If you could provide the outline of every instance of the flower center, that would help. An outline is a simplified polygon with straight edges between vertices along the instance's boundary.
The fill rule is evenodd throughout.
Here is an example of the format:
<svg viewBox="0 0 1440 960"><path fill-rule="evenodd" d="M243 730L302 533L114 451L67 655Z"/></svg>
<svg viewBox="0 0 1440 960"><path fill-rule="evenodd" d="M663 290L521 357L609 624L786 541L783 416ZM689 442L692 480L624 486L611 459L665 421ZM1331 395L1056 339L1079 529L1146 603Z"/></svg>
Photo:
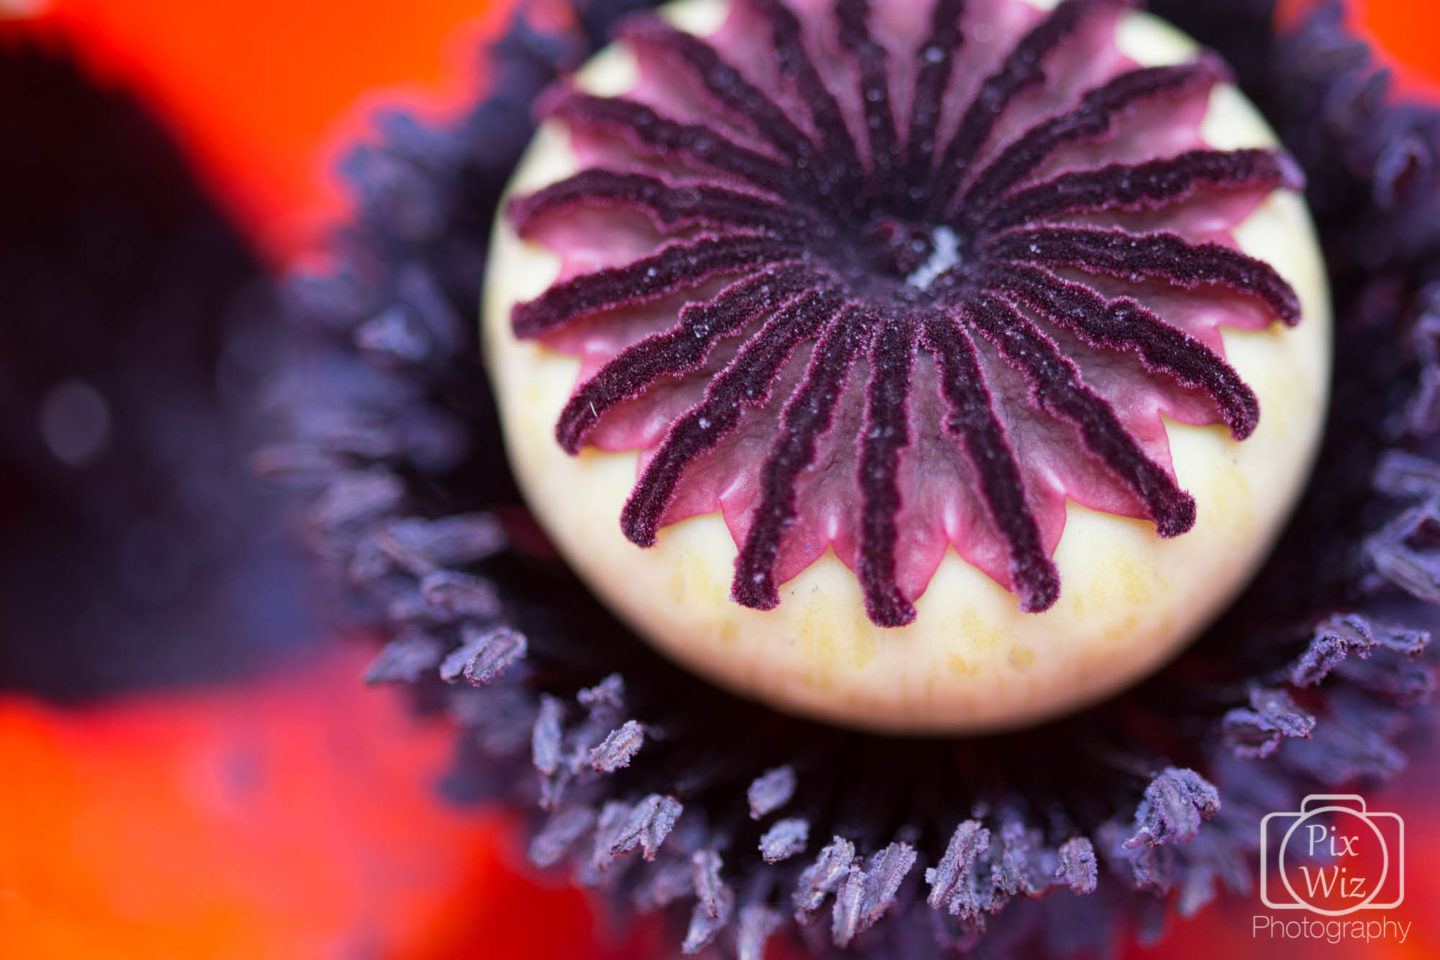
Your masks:
<svg viewBox="0 0 1440 960"><path fill-rule="evenodd" d="M911 222L887 215L874 217L862 230L860 238L860 253L864 266L871 275L895 281L907 288L899 292L907 299L915 299L918 294L927 293L939 282L953 278L966 259L962 254L962 240L950 226Z"/></svg>
<svg viewBox="0 0 1440 960"><path fill-rule="evenodd" d="M572 86L556 92L549 113L601 159L512 203L510 220L522 237L578 246L576 263L613 256L608 239L584 239L587 219L616 206L644 216L659 238L649 252L557 282L511 311L511 333L565 351L581 345L591 369L557 417L554 437L565 451L645 449L644 466L619 519L626 538L655 547L660 529L696 515L723 512L738 549L731 597L751 609L774 609L780 587L832 551L855 572L873 623L903 627L949 549L1018 597L1023 612L1051 610L1061 594L1054 554L1070 500L1096 511L1151 520L1162 539L1193 527L1197 506L1173 472L1163 416L1188 424L1224 423L1240 441L1258 424L1259 399L1221 354L1217 323L1255 328L1300 320L1298 295L1273 267L1186 225L1179 211L1196 196L1240 194L1235 210L1290 182L1286 160L1264 149L1211 150L1195 127L1224 71L1211 58L1113 69L1046 86L1093 56L1091 32L1103 33L1119 6L1106 0L1066 1L1010 38L1011 48L988 75L975 74L969 99L950 108L956 79L977 68L960 27L964 4L936 5L926 54L904 111L892 98L892 61L868 23L868 4L843 2L815 22L850 53L814 60L805 20L779 0L754 0L780 72L759 82L725 61L725 50L655 19L633 23L624 35L651 67L701 95L711 114L666 98L663 84L615 97ZM1219 309L1244 297L1244 310Z"/></svg>

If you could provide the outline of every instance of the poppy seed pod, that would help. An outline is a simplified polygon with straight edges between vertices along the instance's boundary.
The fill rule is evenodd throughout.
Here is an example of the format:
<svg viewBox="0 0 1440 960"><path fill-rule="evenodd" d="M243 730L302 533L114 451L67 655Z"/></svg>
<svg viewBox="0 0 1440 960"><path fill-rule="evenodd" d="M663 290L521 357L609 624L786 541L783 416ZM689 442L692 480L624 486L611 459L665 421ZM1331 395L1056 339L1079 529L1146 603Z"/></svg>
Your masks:
<svg viewBox="0 0 1440 960"><path fill-rule="evenodd" d="M1055 322L1053 290L1088 299L1095 256L1131 275L1146 272L1095 236L1130 227L1091 210L1014 248L954 228L873 214L890 181L870 175L885 115L868 95L836 104L846 123L798 122L815 151L803 177L774 174L783 156L758 127L724 139L592 99L625 90L552 85L600 47L637 4L580 3L569 26L520 18L491 50L491 92L455 123L434 127L392 112L345 166L360 202L328 273L294 278L289 290L299 349L279 392L291 437L261 458L268 471L317 485L309 529L320 554L390 637L370 679L412 683L421 701L448 709L465 729L451 787L458 797L496 797L535 810L529 854L542 867L566 866L624 911L665 913L687 953L715 943L749 960L781 934L813 951L927 958L979 943L996 955L1038 956L1104 947L1122 930L1164 922L1166 892L1182 915L1249 881L1260 815L1307 792L1392 774L1432 689L1425 654L1440 582L1434 549L1437 326L1437 118L1431 108L1392 103L1367 56L1328 7L1277 33L1262 3L1154 4L1226 60L1295 163L1264 146L1243 178L1228 158L1207 177L1238 176L1265 195L1305 178L1333 298L1333 396L1312 474L1275 546L1209 628L1150 679L1057 720L1008 732L918 738L808 719L729 693L660 656L630 628L642 621L577 551L571 525L529 513L514 480L537 497L520 450L513 480L473 318L480 290L510 289L529 309L491 311L490 354L511 443L567 464L565 406L632 342L664 331L637 321L623 339L592 317L557 325L550 345L564 374L538 385L533 432L514 437L524 384L505 384L494 344L594 299L595 287L530 273L490 247L491 229L541 109L603 120L630 151L662 138L667 162L738 165L773 182L755 188L698 177L679 212L653 186L676 172L625 166L629 181L537 179L516 192L508 224L562 235L561 212L602 230L622 212L654 229L691 217L678 245L721 234L703 219L770 218L795 234L781 198L831 185L803 251L769 273L819 269L913 307L956 285L976 300L961 323L927 330L932 375L902 379L941 412L962 408L964 378L944 378L971 346L983 360L1012 343L1000 329L1042 328L1087 377L1106 352ZM1284 258L1178 229L1166 276L1200 280L1180 251L1218 242L1211 268L1249 271L1246 297L1220 286L1225 303L1262 304L1245 336L1295 340L1321 359L1294 368L1323 382L1323 301ZM1209 502L1176 452L1171 475L1151 445L1089 486L1072 482L1083 444L1073 442L1049 476L1064 489L1112 490L1106 518L1166 546L1202 535ZM787 542L806 504L840 503L862 519L869 485L848 496L795 484L794 510L744 559L760 519L706 521L740 561L707 594L749 616L781 616L807 602L785 591L812 548ZM1058 581L1045 573L1049 548L1028 554L993 521L969 577L1022 619L1086 593L1060 536ZM825 560L847 597L834 615L875 628L877 646L925 624L927 595L898 558L891 572L858 549ZM1203 436L1246 457L1282 409L1224 321L1197 338L1260 400L1252 431L1239 385L1222 400L1203 384L1183 395ZM861 358L814 369L843 372L863 400L843 407L851 421L888 401L862 374L922 354L862 349L833 330L855 311L834 307L808 315L812 341ZM654 408L627 387L610 445L633 452L659 437L705 392L682 379ZM836 24L827 57L875 92L878 57L853 13L865 4L796 4L806 21ZM780 25L744 66L775 73L766 95L792 89L827 110L779 4L759 4ZM1021 362L989 396L1038 399L1037 431L1076 398ZM646 551L622 537L626 497L645 483L632 452L594 524L638 557ZM748 468L765 462L775 434L803 435L799 402L777 409ZM867 175L851 183L830 159L845 129ZM648 254L620 238L591 268L619 268ZM670 506L633 515L664 550ZM1272 480L1299 484L1308 445L1299 441ZM1144 368L1135 396L1170 395L1174 380ZM878 443L875 464L898 463L893 490L914 490L890 444ZM712 303L741 276L719 273L691 302ZM712 384L739 363L738 343L713 355ZM656 20L625 20L621 32L655 45ZM1034 496L1037 483L1017 455L1018 482L994 488ZM941 455L968 449L946 432L949 415L934 421ZM966 272L986 265L1005 274L997 292ZM920 93L891 99L891 117L909 119ZM1133 442L1137 407L1109 404ZM761 476L746 509L784 490ZM1144 673L1143 669L1055 709L1071 709ZM840 474L848 484L867 455L861 442ZM807 365L776 396L804 393ZM736 568L762 574L755 590L732 579ZM1299 324L1285 325L1289 291L1300 300ZM994 144L1027 142L1002 124ZM817 297L812 277L786 297ZM1047 342L1037 337L1013 350L1031 356ZM1019 206L976 203L993 218ZM1004 189L1030 190L1029 169ZM1064 281L1029 284L1037 270Z"/></svg>
<svg viewBox="0 0 1440 960"><path fill-rule="evenodd" d="M633 21L546 106L548 118L515 175L518 187L493 239L485 343L514 468L536 516L576 570L629 624L677 660L737 691L829 721L900 732L969 731L1031 723L1095 700L1161 664L1233 596L1265 554L1306 478L1324 416L1330 334L1323 265L1299 197L1300 175L1215 60L1155 19L1112 3L1063 3L1047 13L1024 3L935 4L931 20L880 4L822 5L798 17L785 5L688 3ZM706 40L670 24L718 25ZM773 45L779 72L750 62Z"/></svg>

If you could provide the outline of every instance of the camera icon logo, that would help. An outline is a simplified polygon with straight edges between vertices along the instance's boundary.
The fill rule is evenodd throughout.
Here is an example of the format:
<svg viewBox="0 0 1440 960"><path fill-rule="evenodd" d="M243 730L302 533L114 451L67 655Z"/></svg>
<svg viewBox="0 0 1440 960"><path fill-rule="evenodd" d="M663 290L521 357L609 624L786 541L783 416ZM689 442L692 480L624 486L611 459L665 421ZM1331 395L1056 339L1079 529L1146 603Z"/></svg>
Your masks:
<svg viewBox="0 0 1440 960"><path fill-rule="evenodd" d="M1271 813L1262 819L1260 831L1260 885L1263 904L1273 910L1305 910L1325 916L1344 916L1358 911L1396 909L1404 900L1404 823L1397 814L1367 810L1366 801L1358 795L1315 795L1306 796L1299 811Z"/></svg>

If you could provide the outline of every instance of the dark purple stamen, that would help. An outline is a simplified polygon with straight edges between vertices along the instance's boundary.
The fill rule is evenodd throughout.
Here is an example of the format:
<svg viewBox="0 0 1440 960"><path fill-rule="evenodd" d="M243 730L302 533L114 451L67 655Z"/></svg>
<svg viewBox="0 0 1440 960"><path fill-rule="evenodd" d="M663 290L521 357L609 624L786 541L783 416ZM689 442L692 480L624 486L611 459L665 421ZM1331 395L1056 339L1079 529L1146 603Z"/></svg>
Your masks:
<svg viewBox="0 0 1440 960"><path fill-rule="evenodd" d="M1123 0L1066 0L1021 34L947 128L942 108L964 44L964 0L937 0L917 56L907 117L896 116L892 65L868 0L833 0L820 35L782 0L746 0L772 43L779 75L766 88L726 60L722 49L648 17L629 20L622 34L710 106L714 120L688 123L665 117L664 106L563 90L550 109L584 135L630 143L637 168L590 168L511 204L515 227L544 242L544 225L584 206L641 213L668 242L646 257L565 280L513 312L514 333L535 339L607 311L658 310L661 299L709 287L658 332L614 344L597 373L578 386L557 423L557 440L574 454L606 419L643 416L649 396L675 396L661 386L710 376L700 401L639 433L657 440L620 519L624 535L642 547L654 544L660 527L736 490L754 491L741 521L732 597L749 608L772 609L801 535L846 514L834 541L854 543L852 562L872 622L891 627L913 622L924 573L908 544L934 535L906 525L940 523L934 506L909 512L908 476L945 496L938 470L955 468L974 497L942 505L952 514L981 511L945 531L955 548L1008 558L998 573L1028 612L1051 608L1061 592L1045 481L1018 452L1057 441L1035 426L1047 419L1066 424L1096 469L1077 468L1060 493L1075 499L1089 483L1170 538L1192 528L1196 509L1161 455L1152 456L1138 438L1149 412L1111 397L1116 377L1140 378L1168 404L1204 398L1237 440L1252 435L1260 413L1256 396L1215 348L1146 304L1156 280L1194 296L1243 297L1287 324L1301 315L1297 295L1272 267L1225 245L1172 232L1083 225L1067 219L1097 212L1164 210L1204 192L1255 193L1299 183L1295 166L1274 151L1199 149L1107 166L1067 159L1066 150L1099 151L1141 104L1202 93L1228 75L1209 55L1175 66L1113 70L1056 112L1025 94L1040 87ZM1134 355L1091 381L1064 349L1077 340L1088 350ZM961 454L947 467L923 463L916 438L951 441ZM846 470L854 501L807 503L836 495L836 482L808 483L808 473ZM1089 277L1135 287L1130 296L1099 292ZM821 438L841 428L856 433L853 444L828 440L820 463ZM768 429L763 459L739 455ZM704 487L689 486L703 470L723 471ZM915 377L939 388L912 391ZM732 358L716 348L737 340Z"/></svg>

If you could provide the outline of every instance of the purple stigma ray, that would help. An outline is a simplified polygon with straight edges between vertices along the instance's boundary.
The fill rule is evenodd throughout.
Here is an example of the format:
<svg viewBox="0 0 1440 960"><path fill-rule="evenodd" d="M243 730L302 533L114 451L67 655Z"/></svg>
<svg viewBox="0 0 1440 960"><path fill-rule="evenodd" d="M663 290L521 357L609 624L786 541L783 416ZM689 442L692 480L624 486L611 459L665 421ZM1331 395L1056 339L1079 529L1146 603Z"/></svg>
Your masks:
<svg viewBox="0 0 1440 960"><path fill-rule="evenodd" d="M890 94L890 85L885 51L872 35L869 27L870 3L866 0L836 0L836 11L841 45L853 56L858 67L858 89L864 112L865 124L869 134L870 164L869 192L873 196L891 182L899 139Z"/></svg>
<svg viewBox="0 0 1440 960"><path fill-rule="evenodd" d="M665 508L669 505L686 464L716 446L738 421L742 407L758 407L768 399L773 382L798 344L814 336L841 308L841 298L832 292L816 292L798 301L775 317L740 351L733 363L712 381L702 402L691 409L674 425L622 511L622 529L630 540L642 546L653 545Z"/></svg>
<svg viewBox="0 0 1440 960"><path fill-rule="evenodd" d="M916 336L914 325L891 315L877 332L869 358L872 372L866 395L866 419L861 441L858 481L862 497L862 521L859 565L857 570L870 620L884 626L902 626L914 621L916 614L913 604L900 593L896 572L897 516L902 505L897 476L900 450L910 443L907 403Z"/></svg>
<svg viewBox="0 0 1440 960"><path fill-rule="evenodd" d="M1206 89L1227 78L1227 73L1220 64L1208 58L1200 61L1175 66L1138 69L1121 75L1100 88L1086 94L1077 109L1034 125L1011 144L979 174L958 200L957 206L962 209L982 198L992 204L999 202L1009 188L1034 170L1062 146L1102 138L1109 133L1122 114L1143 100L1186 93L1199 89Z"/></svg>
<svg viewBox="0 0 1440 960"><path fill-rule="evenodd" d="M1077 426L1087 450L1126 482L1146 505L1161 537L1169 538L1186 532L1195 524L1195 501L1177 487L1172 477L1145 455L1118 419L1109 404L1087 386L1077 366L1060 353L1054 342L1013 306L987 293L968 302L961 315L995 346L1007 361L1023 371L1031 387L1031 399L1038 407Z"/></svg>
<svg viewBox="0 0 1440 960"><path fill-rule="evenodd" d="M606 268L556 284L539 297L517 307L512 318L515 334L522 338L535 338L585 316L652 301L689 287L699 286L713 277L792 258L796 250L791 245L765 237L716 234L670 244L651 256L620 267Z"/></svg>
<svg viewBox="0 0 1440 960"><path fill-rule="evenodd" d="M706 183L674 183L647 174L590 168L535 193L512 201L506 210L521 237L532 237L537 222L550 215L583 206L629 209L643 213L659 233L669 236L694 228L759 229L771 235L804 229L810 221L804 213L780 200Z"/></svg>
<svg viewBox="0 0 1440 960"><path fill-rule="evenodd" d="M609 131L625 138L635 147L654 157L682 156L701 166L739 178L765 190L783 191L790 171L769 157L738 144L712 127L680 123L662 116L645 105L620 98L604 98L567 90L544 112L578 127Z"/></svg>
<svg viewBox="0 0 1440 960"><path fill-rule="evenodd" d="M802 385L786 405L780 426L780 435L762 467L762 500L736 562L732 599L752 609L773 609L779 603L774 574L785 529L796 516L796 483L801 472L813 464L818 440L833 424L836 401L844 386L858 353L857 341L863 341L874 318L864 317L852 307L832 320L816 346Z"/></svg>
<svg viewBox="0 0 1440 960"><path fill-rule="evenodd" d="M1246 439L1258 424L1259 406L1253 392L1222 358L1191 336L1169 325L1132 299L1107 301L1090 289L1064 280L1046 270L1021 264L997 268L992 288L1004 291L1060 326L1076 333L1089 345L1115 351L1126 350L1137 353L1147 371L1169 375L1182 385L1206 391L1214 402L1220 415L1236 439Z"/></svg>
<svg viewBox="0 0 1440 960"><path fill-rule="evenodd" d="M1049 227L1017 231L1000 235L987 249L998 259L1018 263L1033 263L1069 267L1093 274L1102 274L1133 281L1154 277L1188 290L1214 285L1260 301L1288 326L1298 323L1302 309L1295 291L1269 264L1221 244L1207 243L1195 244L1174 233L1161 231L1139 234L1118 230L1077 227Z"/></svg>
<svg viewBox="0 0 1440 960"><path fill-rule="evenodd" d="M1296 186L1290 165L1275 151L1252 149L1231 151L1195 150L1175 157L1134 164L1113 164L1105 167L1062 174L1050 180L1011 194L986 217L982 228L993 231L1070 214L1108 210L1132 211L1158 208L1188 200L1203 188L1238 190L1248 188L1271 189Z"/></svg>
<svg viewBox="0 0 1440 960"><path fill-rule="evenodd" d="M697 79L709 96L732 116L745 119L751 127L782 154L800 161L812 158L817 152L816 145L764 91L747 80L740 71L724 61L711 45L652 16L639 15L621 25L619 37L653 44L670 55L677 64Z"/></svg>
<svg viewBox="0 0 1440 960"><path fill-rule="evenodd" d="M794 12L781 0L740 0L750 4L771 21L773 32L773 41L782 75L791 80L802 102L815 122L822 138L823 158L819 166L830 179L824 187L832 197L835 192L848 190L858 178L860 163L856 145L840 107L821 76L806 47L802 25Z"/></svg>
<svg viewBox="0 0 1440 960"><path fill-rule="evenodd" d="M912 187L918 190L918 198L911 208L923 208L923 200L929 196L928 186L936 149L945 91L953 75L956 55L965 41L960 22L966 10L966 0L938 0L933 11L930 32L915 55L920 67L915 84L907 133L905 175L903 182L895 184L891 202L903 202Z"/></svg>
<svg viewBox="0 0 1440 960"><path fill-rule="evenodd" d="M565 88L551 98L550 113L569 122L580 146L601 143L605 160L510 204L508 215L520 233L565 255L566 219L583 210L637 213L663 241L652 253L567 278L512 313L515 335L578 352L562 332L580 320L595 372L577 386L556 423L556 441L572 455L591 442L643 450L642 467L619 521L625 537L651 547L664 525L721 508L737 545L732 599L765 610L780 602L780 579L830 546L855 573L870 621L887 628L910 624L934 568L909 545L973 556L1030 613L1052 608L1062 590L1053 552L1063 497L1153 521L1160 537L1180 536L1196 523L1195 501L1179 488L1154 429L1155 410L1225 425L1237 440L1251 436L1261 415L1255 394L1223 356L1215 325L1295 324L1301 311L1294 289L1270 266L1219 241L1267 191L1299 185L1296 165L1274 150L1210 150L1192 125L1161 155L1128 145L1124 162L1104 163L1110 143L1149 135L1123 119L1143 104L1201 94L1228 75L1209 54L1176 66L1142 68L1119 59L1047 108L1026 93L1060 82L1047 72L1069 45L1096 42L1091 24L1130 5L1120 0L1066 0L1038 20L1017 20L988 76L960 77L967 33L989 9L957 0L935 0L908 75L890 61L896 46L873 0L835 0L799 14L783 0L743 0L745 24L759 23L777 61L774 74L757 78L731 61L740 38L723 30L703 41L651 17L632 17L621 30L652 77L637 99L596 97ZM1215 196L1227 203L1221 228L1197 237L1181 226L1134 232L1073 219L1116 212L1158 215ZM1224 306L1240 300L1260 310L1182 322L1156 299L1157 285ZM1058 479L1027 453L1074 435L1075 451L1052 449ZM709 113L685 122L667 98L673 87ZM961 82L975 91L946 118L946 95ZM953 461L927 467L922 450L953 445ZM1105 354L1104 375L1091 379L1082 365ZM905 74L909 105L893 87Z"/></svg>
<svg viewBox="0 0 1440 960"><path fill-rule="evenodd" d="M790 298L816 283L813 269L794 264L777 267L773 272L752 275L728 287L707 303L687 305L681 312L678 324L670 330L647 338L621 352L578 389L566 407L557 426L557 440L568 453L578 453L587 434L610 407L641 394L661 376L679 377L701 366L719 340L733 335L778 309Z"/></svg>
<svg viewBox="0 0 1440 960"><path fill-rule="evenodd" d="M1036 520L1026 504L1020 469L995 410L976 356L974 343L963 325L950 318L931 317L925 324L924 335L928 347L934 354L942 374L941 388L949 405L950 414L946 422L946 430L959 438L980 479L980 490L991 517L1004 536L1011 558L1011 572L1025 612L1039 612L1050 608L1059 597L1060 577L1052 560L1045 554Z"/></svg>
<svg viewBox="0 0 1440 960"><path fill-rule="evenodd" d="M998 71L987 78L966 111L954 136L946 147L935 172L940 184L936 194L944 199L954 196L977 154L989 139L998 120L1012 100L1025 91L1045 81L1043 60L1078 28L1085 17L1107 6L1118 6L1122 0L1063 0L1060 4L1023 38L1007 56Z"/></svg>

